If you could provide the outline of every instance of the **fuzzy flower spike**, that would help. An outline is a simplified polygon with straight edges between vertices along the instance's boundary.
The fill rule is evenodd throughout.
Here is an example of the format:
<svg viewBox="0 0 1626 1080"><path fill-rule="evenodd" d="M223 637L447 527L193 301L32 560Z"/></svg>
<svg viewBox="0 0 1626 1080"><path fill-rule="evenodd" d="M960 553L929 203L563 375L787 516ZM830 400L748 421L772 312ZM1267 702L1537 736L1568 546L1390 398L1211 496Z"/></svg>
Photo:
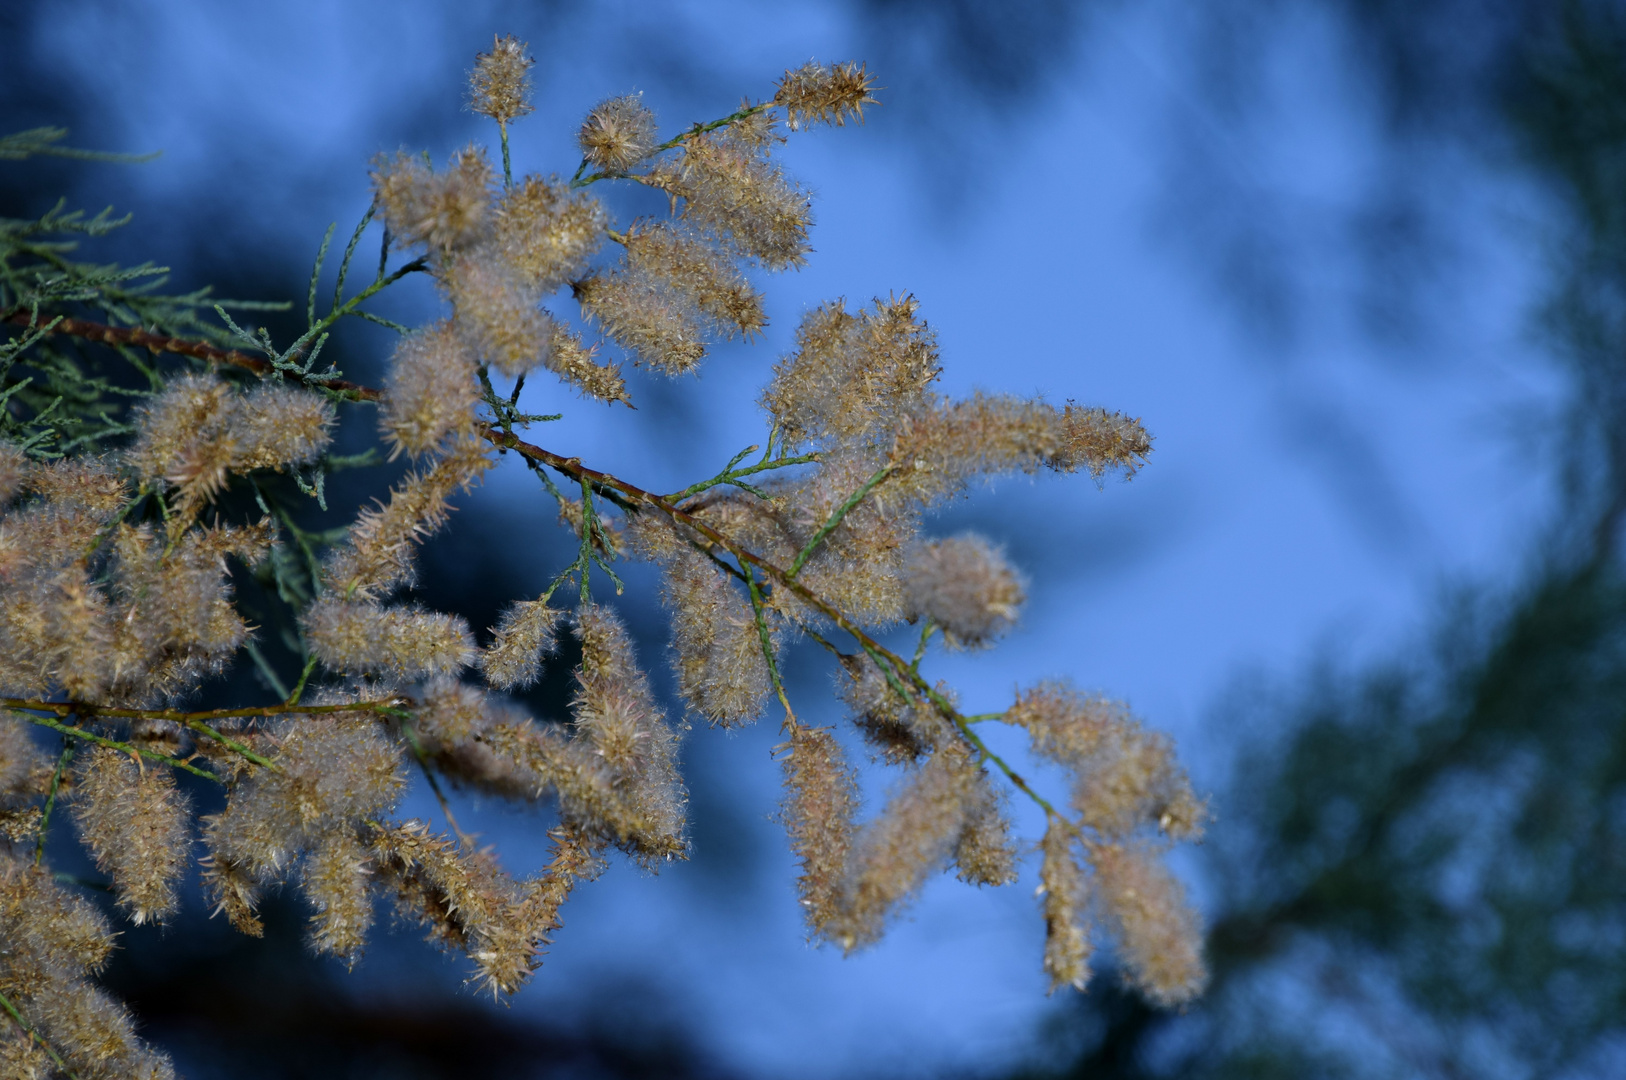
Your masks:
<svg viewBox="0 0 1626 1080"><path fill-rule="evenodd" d="M494 37L492 52L478 54L476 64L469 76L470 89L468 106L473 112L487 116L506 127L508 122L533 111L531 102L532 86L530 70L535 64L534 58L525 55L526 44L510 36Z"/></svg>

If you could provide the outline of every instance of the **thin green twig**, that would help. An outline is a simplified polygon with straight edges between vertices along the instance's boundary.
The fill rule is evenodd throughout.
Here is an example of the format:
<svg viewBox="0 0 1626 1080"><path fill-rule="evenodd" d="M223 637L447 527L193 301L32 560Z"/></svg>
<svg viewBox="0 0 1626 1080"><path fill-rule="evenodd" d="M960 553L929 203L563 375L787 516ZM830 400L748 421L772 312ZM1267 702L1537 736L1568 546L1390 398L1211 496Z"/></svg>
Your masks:
<svg viewBox="0 0 1626 1080"><path fill-rule="evenodd" d="M47 796L37 834L34 861L35 867L41 865L44 854L49 824L53 813L66 768L74 753L73 739L65 735L63 749L52 772Z"/></svg>
<svg viewBox="0 0 1626 1080"><path fill-rule="evenodd" d="M308 326L314 326L316 319L316 299L320 273L331 243L336 227L336 222L332 222L325 233L315 260L308 287L307 308L307 318Z"/></svg>
<svg viewBox="0 0 1626 1080"><path fill-rule="evenodd" d="M347 246L338 272L330 309L335 308L342 302L342 296L352 259L364 232L375 214L377 207L374 205L369 207L356 227Z"/></svg>
<svg viewBox="0 0 1626 1080"><path fill-rule="evenodd" d="M225 782L214 774L183 761L133 744L107 738L59 722L51 717L28 715L27 719L36 724L50 728L63 734L95 743L102 746L128 753L134 753L147 758L219 783Z"/></svg>
<svg viewBox="0 0 1626 1080"><path fill-rule="evenodd" d="M429 757L410 720L403 720L400 726L431 790L434 795L449 826L466 851L474 851L474 839L461 829L451 809L449 801L436 775Z"/></svg>
<svg viewBox="0 0 1626 1080"><path fill-rule="evenodd" d="M292 690L284 700L284 704L289 707L298 705L303 692L311 676L314 672L318 662L316 656L311 656L307 660L299 678Z"/></svg>
<svg viewBox="0 0 1626 1080"><path fill-rule="evenodd" d="M261 675L265 678L273 692L277 694L278 698L285 701L290 697L290 692L254 641L250 640L245 643L245 647Z"/></svg>
<svg viewBox="0 0 1626 1080"><path fill-rule="evenodd" d="M673 148L691 138L732 124L760 113L774 107L774 102L768 101L749 106L729 115L707 123L696 123L680 134L658 145L655 149L657 153Z"/></svg>
<svg viewBox="0 0 1626 1080"><path fill-rule="evenodd" d="M833 511L796 557L786 572L786 579L794 579L815 552L817 548L870 493L896 470L896 466L889 464L877 470L852 495Z"/></svg>
<svg viewBox="0 0 1626 1080"><path fill-rule="evenodd" d="M910 670L918 674L921 663L926 653L929 641L933 633L937 628L935 621L928 617L924 619L921 634L913 657L910 666Z"/></svg>
<svg viewBox="0 0 1626 1080"><path fill-rule="evenodd" d="M675 136L656 146L651 152L651 156L675 148L687 140L748 118L774 107L774 103L769 101L750 106L724 117L705 123L697 123ZM610 170L586 174L590 162L584 158L569 183L572 189L588 186L600 180L613 179L629 179L641 181L643 176Z"/></svg>
<svg viewBox="0 0 1626 1080"><path fill-rule="evenodd" d="M513 186L511 167L509 135L505 121L499 120L500 136L504 176L504 191L511 191Z"/></svg>
<svg viewBox="0 0 1626 1080"><path fill-rule="evenodd" d="M251 763L271 771L282 771L275 763L253 751L246 746L230 738L203 721L194 719L183 722L189 729L201 733L218 742Z"/></svg>
<svg viewBox="0 0 1626 1080"><path fill-rule="evenodd" d="M768 461L762 461L740 468L734 468L732 463L720 473L706 480L698 482L678 492L661 497L667 501L675 503L716 486L733 483L741 478L781 467L816 462L822 459L816 452ZM757 447L753 447L743 453L748 453Z"/></svg>
<svg viewBox="0 0 1626 1080"><path fill-rule="evenodd" d="M797 727L797 721L781 679L769 629L766 620L762 594L750 566L747 562L741 567L749 595L761 648L773 688L785 711L785 725L793 730Z"/></svg>
<svg viewBox="0 0 1626 1080"><path fill-rule="evenodd" d="M407 263L387 275L382 273L371 283L342 304L331 310L328 315L315 322L279 355L273 355L273 365L281 370L293 364L293 357L300 354L346 315L354 313L359 305L384 289L412 273L426 271L429 267L426 259L420 258ZM319 376L311 381L316 385L338 376Z"/></svg>
<svg viewBox="0 0 1626 1080"><path fill-rule="evenodd" d="M32 1028L15 1005L4 994L0 992L0 1004L13 1020L30 1039L42 1048L56 1066L72 1080L79 1080L78 1075L52 1046Z"/></svg>

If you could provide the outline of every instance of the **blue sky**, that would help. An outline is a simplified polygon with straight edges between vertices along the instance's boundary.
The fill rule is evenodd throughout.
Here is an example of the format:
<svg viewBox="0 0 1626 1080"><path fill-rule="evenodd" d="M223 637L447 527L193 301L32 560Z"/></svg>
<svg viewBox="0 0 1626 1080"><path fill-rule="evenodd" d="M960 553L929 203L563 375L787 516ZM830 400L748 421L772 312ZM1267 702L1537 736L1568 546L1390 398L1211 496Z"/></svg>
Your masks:
<svg viewBox="0 0 1626 1080"><path fill-rule="evenodd" d="M1085 479L1004 480L933 521L935 532L975 527L1005 543L1034 580L1023 626L997 651L936 662L972 712L1002 707L1014 686L1057 674L1130 701L1152 726L1174 733L1199 782L1218 785L1238 732L1215 726L1210 706L1245 671L1292 675L1317 656L1348 664L1405 648L1451 582L1506 580L1536 554L1530 547L1555 505L1540 440L1562 390L1528 328L1541 280L1542 205L1511 177L1440 151L1431 209L1452 243L1445 269L1409 284L1424 323L1406 339L1371 334L1356 315L1370 280L1349 223L1385 168L1374 112L1331 27L1306 14L1279 28L1257 58L1266 103L1247 125L1226 124L1194 77L1180 5L1155 2L1094 17L1069 63L1016 111L993 116L953 99L898 102L888 90L866 126L793 137L782 158L816 194L815 254L802 272L764 280L772 326L755 346L719 350L699 377L662 390L641 374L633 386L680 420L651 432L647 414L567 405L545 443L659 490L705 475L765 432L753 402L803 311L823 300L914 292L940 337L948 393L984 388L1106 405L1141 417L1158 438L1151 464L1131 483L1096 489ZM537 55L538 110L514 129L515 171L571 171L575 124L596 100L637 88L669 128L723 114L802 60L863 58L864 27L846 7L824 4L590 4L564 11L491 3L167 3L65 3L32 46L72 58L109 146L165 153L135 173L136 233L200 203L231 210L218 243L253 243L247 257L308 260L329 220L347 229L368 204L367 159L402 146L444 154L489 130L460 108L463 71L494 30L529 39ZM687 866L650 879L621 866L571 900L557 946L517 1012L569 1010L581 984L625 980L656 989L726 1058L778 1075L824 1076L884 1065L986 1060L1024 1046L1047 1010L1031 867L1019 886L980 893L943 879L879 948L851 960L806 947L771 809L777 796L771 724L734 736L696 730L688 745L692 766L728 780L757 870L727 891ZM1222 220L1272 243L1291 273L1287 327L1250 323L1204 254ZM520 867L538 856L535 820L490 809L477 819ZM542 530L553 515L522 469L503 467L477 498L512 501ZM812 716L834 721L820 658L803 650L794 686ZM400 972L453 979L381 949L357 975L359 993ZM433 302L426 289L391 302L407 318L426 318ZM955 138L923 146L919 116ZM1200 859L1180 863L1201 898Z"/></svg>

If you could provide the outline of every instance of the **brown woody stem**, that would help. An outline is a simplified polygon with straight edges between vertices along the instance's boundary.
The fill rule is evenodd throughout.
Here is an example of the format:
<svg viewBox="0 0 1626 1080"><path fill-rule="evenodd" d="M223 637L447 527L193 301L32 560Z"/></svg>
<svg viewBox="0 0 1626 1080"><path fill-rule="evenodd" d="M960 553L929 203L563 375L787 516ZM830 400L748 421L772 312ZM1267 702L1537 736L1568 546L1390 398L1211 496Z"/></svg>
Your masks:
<svg viewBox="0 0 1626 1080"><path fill-rule="evenodd" d="M63 317L49 327L49 333L67 335L111 346L134 346L155 353L170 353L187 356L216 364L238 367L262 376L274 375L277 371L269 361L238 350L221 348L206 342L157 334L139 327L119 327L78 319ZM359 400L378 401L382 395L380 390L339 379L318 379L302 380L293 370L284 374L291 380ZM30 325L29 312L16 312L4 320L22 326Z"/></svg>

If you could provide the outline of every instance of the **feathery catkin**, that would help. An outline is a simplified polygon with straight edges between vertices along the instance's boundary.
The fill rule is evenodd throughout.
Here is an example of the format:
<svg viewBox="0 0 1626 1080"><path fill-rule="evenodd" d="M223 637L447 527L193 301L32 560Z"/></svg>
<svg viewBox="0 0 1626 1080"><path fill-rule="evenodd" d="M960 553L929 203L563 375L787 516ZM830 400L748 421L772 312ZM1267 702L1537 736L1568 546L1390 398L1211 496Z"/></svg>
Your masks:
<svg viewBox="0 0 1626 1080"><path fill-rule="evenodd" d="M540 800L552 789L558 796L561 817L572 828L601 841L608 834L606 829L592 827L591 822L604 822L613 814L605 807L614 800L610 779L602 757L596 753L578 731L567 734L558 725L538 725L527 718L495 718L480 732L479 741L496 759L510 770L514 793Z"/></svg>
<svg viewBox="0 0 1626 1080"><path fill-rule="evenodd" d="M578 335L555 322L554 334L544 361L545 366L561 378L574 385L586 396L608 403L618 401L630 405L624 377L620 373L620 366L612 362L599 363L594 359L597 346L587 347Z"/></svg>
<svg viewBox="0 0 1626 1080"><path fill-rule="evenodd" d="M200 859L201 878L206 894L214 902L213 915L224 914L232 928L248 936L257 937L263 936L263 923L258 916L257 908L262 891L260 880L244 864L214 851Z"/></svg>
<svg viewBox="0 0 1626 1080"><path fill-rule="evenodd" d="M749 601L704 557L686 548L675 550L666 565L661 586L661 597L674 614L672 651L680 695L693 711L722 726L732 726L757 720L772 687L759 631ZM764 611L771 647L777 647L783 621L773 611Z"/></svg>
<svg viewBox="0 0 1626 1080"><path fill-rule="evenodd" d="M371 887L373 872L369 852L352 829L346 828L322 835L307 856L301 869L301 880L305 894L313 910L309 935L312 948L319 954L334 955L351 964L360 956L368 932L374 920Z"/></svg>
<svg viewBox="0 0 1626 1080"><path fill-rule="evenodd" d="M115 750L97 746L79 756L72 806L80 838L90 851L97 867L109 876L120 905L129 912L134 924L165 921L179 905L175 888L187 862L191 845L189 800L176 787L172 772L159 766L148 767Z"/></svg>
<svg viewBox="0 0 1626 1080"><path fill-rule="evenodd" d="M633 662L632 644L623 623L613 611L593 604L577 609L574 629L583 651L572 708L576 734L602 762L611 798L600 803L598 819L580 823L591 830L613 836L618 844L647 861L686 854L687 843L684 838L686 793L676 766L677 736L654 698L645 676Z"/></svg>
<svg viewBox="0 0 1626 1080"><path fill-rule="evenodd" d="M112 952L113 938L104 916L89 901L57 884L48 870L32 865L31 859L0 858L0 926L4 929L3 937L11 947L0 953L0 967L6 987L26 993L53 976L99 970Z"/></svg>
<svg viewBox="0 0 1626 1080"><path fill-rule="evenodd" d="M706 354L696 313L676 293L660 281L643 274L620 270L596 274L573 283L574 293L585 317L600 326L605 334L643 362L671 376L692 370Z"/></svg>
<svg viewBox="0 0 1626 1080"><path fill-rule="evenodd" d="M0 440L0 510L21 491L32 470L31 462L23 450L6 440Z"/></svg>
<svg viewBox="0 0 1626 1080"><path fill-rule="evenodd" d="M526 882L525 915L534 931L538 944L549 942L547 935L562 925L558 912L577 882L596 878L605 866L593 841L573 828L562 826L549 831L553 855L543 874Z"/></svg>
<svg viewBox="0 0 1626 1080"><path fill-rule="evenodd" d="M400 748L385 737L377 720L369 716L332 714L315 717L297 717L272 725L277 770L257 769L232 785L224 811L204 819L204 839L212 860L207 882L218 904L236 922L252 925L256 885L282 880L301 853L327 835L354 829L392 807L405 784Z"/></svg>
<svg viewBox="0 0 1626 1080"><path fill-rule="evenodd" d="M1061 412L1041 401L978 392L964 401L951 401L931 395L899 422L889 456L897 471L887 486L896 494L928 504L960 492L971 478L1015 471L1031 473L1053 462L1064 441Z"/></svg>
<svg viewBox="0 0 1626 1080"><path fill-rule="evenodd" d="M10 713L0 715L0 808L10 809L19 800L30 799L44 790L44 783L52 767L52 760L30 735L32 725L20 717Z"/></svg>
<svg viewBox="0 0 1626 1080"><path fill-rule="evenodd" d="M591 109L578 132L578 143L586 160L594 167L610 173L626 172L650 156L654 151L657 139L655 115L643 103L639 95L634 94L608 99Z"/></svg>
<svg viewBox="0 0 1626 1080"><path fill-rule="evenodd" d="M44 820L42 807L26 805L0 809L0 838L14 845L30 845L37 839L41 824ZM6 803L16 801L14 797L0 797L0 808Z"/></svg>
<svg viewBox="0 0 1626 1080"><path fill-rule="evenodd" d="M418 703L412 719L412 725L419 739L426 744L444 743L453 744L470 740L483 732L490 722L486 695L479 689L450 677L440 677L427 682L418 694Z"/></svg>
<svg viewBox="0 0 1626 1080"><path fill-rule="evenodd" d="M802 583L847 614L880 627L899 620L907 615L907 596L902 579L904 554L916 540L920 524L919 508L895 499L884 484L846 514L834 530L827 534L799 575ZM827 455L816 472L781 489L791 507L784 515L785 528L794 538L793 551L801 549L877 470L875 459L842 450Z"/></svg>
<svg viewBox="0 0 1626 1080"><path fill-rule="evenodd" d="M1181 885L1154 854L1143 847L1117 844L1088 845L1102 906L1115 931L1129 981L1156 1004L1166 1007L1182 1005L1200 994L1208 979L1202 955L1202 929L1196 911L1187 903Z"/></svg>
<svg viewBox="0 0 1626 1080"><path fill-rule="evenodd" d="M1098 407L1081 407L1069 402L1064 409L1063 420L1064 442L1048 464L1059 471L1071 472L1084 467L1099 481L1107 472L1121 471L1126 478L1131 477L1146 460L1152 449L1152 437L1138 420Z"/></svg>
<svg viewBox="0 0 1626 1080"><path fill-rule="evenodd" d="M106 696L114 633L108 600L81 563L39 578L35 599L42 617L42 633L32 648L44 658L52 682L73 699L97 702Z"/></svg>
<svg viewBox="0 0 1626 1080"><path fill-rule="evenodd" d="M948 724L934 709L917 709L914 702L899 695L873 660L866 655L842 655L841 660L844 671L836 674L837 692L850 708L852 721L868 743L879 752L882 759L889 764L913 762L929 753L943 737L952 733Z"/></svg>
<svg viewBox="0 0 1626 1080"><path fill-rule="evenodd" d="M78 562L88 548L97 542L109 515L80 506L41 502L28 505L3 515L5 528L0 531L0 569L5 572L0 587L11 587L28 576L33 571L47 571Z"/></svg>
<svg viewBox="0 0 1626 1080"><path fill-rule="evenodd" d="M1172 741L1164 734L1147 732L1130 717L1110 730L1101 751L1079 767L1072 800L1082 822L1108 838L1126 838L1144 825L1154 825L1176 841L1200 840L1209 814L1205 803L1195 795L1185 771L1175 757Z"/></svg>
<svg viewBox="0 0 1626 1080"><path fill-rule="evenodd" d="M48 871L13 857L0 858L0 937L7 945L0 953L0 988L39 1035L65 1058L69 1067L87 1080L174 1077L167 1060L147 1049L136 1039L128 1012L84 980L103 965L112 949L112 937L102 916L86 901L56 884Z"/></svg>
<svg viewBox="0 0 1626 1080"><path fill-rule="evenodd" d="M442 269L441 284L454 309L453 325L471 351L508 376L519 376L544 363L555 336L555 320L537 306L541 297L524 283L507 264L500 251L486 245L449 261Z"/></svg>
<svg viewBox="0 0 1626 1080"><path fill-rule="evenodd" d="M449 444L427 470L410 474L392 490L388 505L363 510L350 530L346 545L328 555L324 575L330 586L346 597L377 599L414 580L414 546L444 525L450 513L449 498L456 489L467 490L493 463L488 447L481 441L470 436Z"/></svg>
<svg viewBox="0 0 1626 1080"><path fill-rule="evenodd" d="M1075 774L1073 801L1083 823L1109 838L1124 838L1144 826L1154 826L1176 841L1199 840L1209 813L1205 802L1196 796L1167 736L1148 733L1122 703L1084 695L1065 682L1048 682L1020 694L1003 719L1029 731L1036 752L1071 768Z"/></svg>
<svg viewBox="0 0 1626 1080"><path fill-rule="evenodd" d="M785 446L792 449L809 445L825 448L865 446L888 438L902 416L921 407L928 387L940 374L935 335L916 315L919 305L913 296L876 300L872 309L852 314L839 299L806 314L796 333L797 351L775 366L775 377L760 401L779 427Z"/></svg>
<svg viewBox="0 0 1626 1080"><path fill-rule="evenodd" d="M75 503L37 502L0 516L0 686L10 696L40 696L59 689L84 701L100 702L107 691L116 650L112 612L83 555L98 542L107 514Z"/></svg>
<svg viewBox="0 0 1626 1080"><path fill-rule="evenodd" d="M251 565L270 549L270 521L246 528L190 529L171 544L154 536L150 526L120 526L113 532L119 617L114 626L117 661L113 666L123 677L114 689L125 692L143 683L150 692L170 693L206 674L219 673L249 636L248 626L235 609L225 556L232 553Z"/></svg>
<svg viewBox="0 0 1626 1080"><path fill-rule="evenodd" d="M1086 761L1100 751L1109 730L1124 723L1128 715L1124 704L1097 696L1084 695L1067 681L1045 681L1030 689L1019 692L1014 702L1004 715L1004 722L1027 729L1037 753L1059 763L1070 764Z"/></svg>
<svg viewBox="0 0 1626 1080"><path fill-rule="evenodd" d="M505 609L493 631L494 639L489 647L480 652L476 663L488 683L497 689L506 691L528 687L540 677L543 656L555 650L558 623L564 614L563 610L548 607L545 601L515 601Z"/></svg>
<svg viewBox="0 0 1626 1080"><path fill-rule="evenodd" d="M472 663L477 655L467 622L460 616L428 611L416 606L389 607L366 601L348 601L326 595L308 608L301 620L311 654L331 671L358 674L387 675L407 680L457 673Z"/></svg>
<svg viewBox="0 0 1626 1080"><path fill-rule="evenodd" d="M1022 578L989 541L973 533L920 546L911 554L904 578L913 612L936 621L951 643L976 647L987 644L1010 628L1026 595Z"/></svg>
<svg viewBox="0 0 1626 1080"><path fill-rule="evenodd" d="M50 1080L56 1067L42 1045L14 1025L9 1025L0 1032L0 1075L17 1080Z"/></svg>
<svg viewBox="0 0 1626 1080"><path fill-rule="evenodd" d="M500 754L489 738L495 729L528 727L530 722L491 700L482 690L449 677L439 677L424 684L411 724L419 747L442 774L459 783L506 798L537 800L544 792L549 781L512 754Z"/></svg>
<svg viewBox="0 0 1626 1080"><path fill-rule="evenodd" d="M1075 836L1063 820L1051 816L1041 843L1042 861L1040 874L1046 932L1043 967L1051 982L1051 994L1066 984L1083 991L1090 977L1089 961L1092 950L1083 922L1087 888L1084 875L1074 850Z"/></svg>
<svg viewBox="0 0 1626 1080"><path fill-rule="evenodd" d="M495 177L484 149L472 145L453 155L447 171L436 174L422 158L404 153L376 159L372 174L375 202L393 235L405 245L426 245L432 252L442 253L474 247L489 236L491 226L490 193Z"/></svg>
<svg viewBox="0 0 1626 1080"><path fill-rule="evenodd" d="M647 182L682 200L681 218L702 233L710 234L746 258L753 259L772 272L801 266L810 248L811 205L808 194L786 178L766 156L766 149L777 137L771 135L771 119L761 113L754 124L742 123L714 132L684 137L677 162L661 161L648 173Z"/></svg>
<svg viewBox="0 0 1626 1080"><path fill-rule="evenodd" d="M863 105L877 103L870 93L875 82L863 64L849 61L826 66L810 61L799 68L787 71L777 85L773 101L787 111L787 127L794 131L821 123L842 127L849 117L863 122Z"/></svg>
<svg viewBox="0 0 1626 1080"><path fill-rule="evenodd" d="M116 461L98 457L65 458L36 464L17 477L19 485L39 495L47 502L58 506L78 508L106 518L120 511L129 497L129 483L120 473ZM4 502L4 477L0 475L0 503ZM0 471L7 466L0 460Z"/></svg>
<svg viewBox="0 0 1626 1080"><path fill-rule="evenodd" d="M313 463L331 442L331 431L337 419L333 404L318 393L278 381L266 381L258 384L237 400L227 422L227 434L236 447L230 464L233 471L243 472L254 469L273 469Z"/></svg>
<svg viewBox="0 0 1626 1080"><path fill-rule="evenodd" d="M476 376L478 363L450 321L443 320L401 338L391 359L380 410L380 428L393 444L392 456L404 450L415 456L434 450L450 435L464 435L472 429L481 394Z"/></svg>
<svg viewBox="0 0 1626 1080"><path fill-rule="evenodd" d="M195 374L178 377L139 411L137 439L127 459L141 477L179 489L178 513L183 527L197 510L224 487L229 473L303 465L315 461L329 444L336 417L332 404L312 391L277 383L261 383L246 394L239 394L217 376Z"/></svg>
<svg viewBox="0 0 1626 1080"><path fill-rule="evenodd" d="M552 924L552 912L541 913L529 900L527 889L501 870L490 853L462 849L446 838L433 836L422 822L415 820L375 830L371 849L381 871L396 886L398 910L428 928L430 938L447 948L463 950L476 963L477 979L497 996L512 993L533 975L540 946Z"/></svg>
<svg viewBox="0 0 1626 1080"><path fill-rule="evenodd" d="M781 761L786 795L781 809L792 849L799 862L798 893L810 931L822 937L838 919L846 865L852 844L858 795L856 778L831 730L796 725L790 731L788 752Z"/></svg>
<svg viewBox="0 0 1626 1080"><path fill-rule="evenodd" d="M491 53L479 53L474 68L470 71L468 107L475 113L487 116L503 125L532 111L530 69L535 63L534 59L525 55L526 44L510 36L495 37Z"/></svg>
<svg viewBox="0 0 1626 1080"><path fill-rule="evenodd" d="M709 320L726 338L738 333L749 339L767 326L761 298L734 265L716 247L698 235L666 222L631 225L623 236L630 273L661 282Z"/></svg>
<svg viewBox="0 0 1626 1080"><path fill-rule="evenodd" d="M835 918L823 927L824 934L850 952L879 939L888 916L948 860L977 801L977 767L963 743L947 741L911 773L891 797L878 817L862 828L853 847Z"/></svg>
<svg viewBox="0 0 1626 1080"><path fill-rule="evenodd" d="M975 786L975 793L965 826L956 842L954 860L960 880L979 885L1001 886L1014 882L1017 877L1016 865L1018 854L1011 832L1011 824L1004 811L1002 792L991 785L986 769L980 769Z"/></svg>
<svg viewBox="0 0 1626 1080"><path fill-rule="evenodd" d="M158 396L145 404L138 412L136 440L126 458L142 479L168 482L201 502L211 496L224 484L234 448L228 441L225 429L232 407L231 387L212 375L191 374L172 379Z"/></svg>
<svg viewBox="0 0 1626 1080"><path fill-rule="evenodd" d="M601 203L586 192L572 192L568 184L556 177L529 176L503 196L496 209L496 240L506 265L536 296L545 296L585 271L589 259L603 242L609 216Z"/></svg>
<svg viewBox="0 0 1626 1080"><path fill-rule="evenodd" d="M36 1026L46 1040L64 1057L82 1080L174 1080L174 1070L167 1058L142 1045L135 1036L133 1020L128 1010L100 990L78 980L50 981L22 1005L36 1018Z"/></svg>

